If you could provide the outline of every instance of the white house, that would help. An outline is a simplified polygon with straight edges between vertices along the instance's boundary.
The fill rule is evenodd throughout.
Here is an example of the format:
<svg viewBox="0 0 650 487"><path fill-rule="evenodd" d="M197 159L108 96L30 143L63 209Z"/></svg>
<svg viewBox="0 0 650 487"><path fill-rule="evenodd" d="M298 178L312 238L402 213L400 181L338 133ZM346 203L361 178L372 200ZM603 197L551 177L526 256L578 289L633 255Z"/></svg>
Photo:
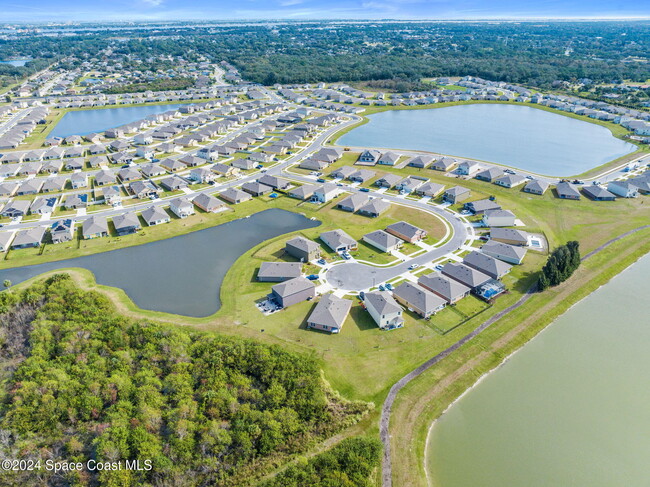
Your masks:
<svg viewBox="0 0 650 487"><path fill-rule="evenodd" d="M364 294L363 302L366 309L381 330L399 328L403 326L404 322L402 315L403 311L401 307L389 293L385 291L378 291L374 292L368 292Z"/></svg>
<svg viewBox="0 0 650 487"><path fill-rule="evenodd" d="M631 183L627 181L612 181L608 183L607 190L621 197L629 198L633 198L638 197L638 187Z"/></svg>
<svg viewBox="0 0 650 487"><path fill-rule="evenodd" d="M173 199L170 203L170 210L176 215L180 218L185 218L195 213L194 206L190 200L185 197L180 197Z"/></svg>
<svg viewBox="0 0 650 487"><path fill-rule="evenodd" d="M511 211L507 210L488 210L484 213L482 221L485 226L490 227L505 227L514 226L516 217Z"/></svg>

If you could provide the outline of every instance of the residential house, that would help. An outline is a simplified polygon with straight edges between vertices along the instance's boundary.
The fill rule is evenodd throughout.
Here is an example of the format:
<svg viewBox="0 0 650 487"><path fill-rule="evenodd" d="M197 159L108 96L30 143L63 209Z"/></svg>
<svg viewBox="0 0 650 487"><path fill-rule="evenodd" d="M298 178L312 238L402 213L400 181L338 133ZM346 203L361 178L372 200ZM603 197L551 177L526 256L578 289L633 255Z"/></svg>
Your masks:
<svg viewBox="0 0 650 487"><path fill-rule="evenodd" d="M260 196L269 193L273 191L272 187L255 181L251 181L243 184L241 189L247 193L253 196Z"/></svg>
<svg viewBox="0 0 650 487"><path fill-rule="evenodd" d="M167 191L178 191L188 187L187 181L179 176L173 175L173 176L165 178L160 181L160 185Z"/></svg>
<svg viewBox="0 0 650 487"><path fill-rule="evenodd" d="M512 266L503 261L481 252L472 251L463 258L463 264L464 264L485 274L494 279L500 279L505 275L510 272Z"/></svg>
<svg viewBox="0 0 650 487"><path fill-rule="evenodd" d="M236 167L229 165L221 163L214 163L210 168L211 171L218 175L225 177L232 177L236 176L240 174L240 170Z"/></svg>
<svg viewBox="0 0 650 487"><path fill-rule="evenodd" d="M524 192L539 195L543 195L548 188L550 184L545 181L533 179L526 184L524 188Z"/></svg>
<svg viewBox="0 0 650 487"><path fill-rule="evenodd" d="M380 187L392 188L394 186L403 179L400 176L395 174L389 173L378 179L374 184Z"/></svg>
<svg viewBox="0 0 650 487"><path fill-rule="evenodd" d="M79 209L87 207L88 199L88 194L73 194L68 196L67 196L63 202L62 206L66 209Z"/></svg>
<svg viewBox="0 0 650 487"><path fill-rule="evenodd" d="M31 204L29 210L31 214L41 214L41 215L53 213L56 207L57 201L58 201L56 197L39 197L34 200Z"/></svg>
<svg viewBox="0 0 650 487"><path fill-rule="evenodd" d="M426 168L430 166L434 161L434 157L430 155L419 155L414 157L409 160L407 165L412 167L421 168Z"/></svg>
<svg viewBox="0 0 650 487"><path fill-rule="evenodd" d="M204 193L199 193L192 201L198 208L206 212L213 213L220 211L225 209L225 204L215 197L211 195Z"/></svg>
<svg viewBox="0 0 650 487"><path fill-rule="evenodd" d="M74 220L70 219L62 219L54 222L50 227L50 233L51 239L53 244L56 244L65 242L72 241L74 237L75 224Z"/></svg>
<svg viewBox="0 0 650 487"><path fill-rule="evenodd" d="M492 228L490 231L490 236L491 240L512 245L527 246L529 241L529 234L525 231L509 228Z"/></svg>
<svg viewBox="0 0 650 487"><path fill-rule="evenodd" d="M612 193L621 197L628 198L633 198L638 197L639 189L636 185L629 181L610 181L607 186L608 191Z"/></svg>
<svg viewBox="0 0 650 487"><path fill-rule="evenodd" d="M484 212L482 220L483 225L490 227L502 227L515 226L516 216L511 211L507 210L488 210Z"/></svg>
<svg viewBox="0 0 650 487"><path fill-rule="evenodd" d="M158 187L152 181L148 180L142 181L134 181L128 184L129 192L139 199L146 199L144 198L154 199L159 197L162 190Z"/></svg>
<svg viewBox="0 0 650 487"><path fill-rule="evenodd" d="M320 239L331 249L336 252L355 250L358 248L358 242L341 229L335 229L337 230L328 231L320 234Z"/></svg>
<svg viewBox="0 0 650 487"><path fill-rule="evenodd" d="M349 175L348 179L353 182L364 183L368 181L373 178L376 174L375 172L367 169L361 169Z"/></svg>
<svg viewBox="0 0 650 487"><path fill-rule="evenodd" d="M314 282L303 277L297 277L275 285L271 289L271 293L270 297L278 303L283 308L296 304L315 297L315 286Z"/></svg>
<svg viewBox="0 0 650 487"><path fill-rule="evenodd" d="M14 200L16 199L10 201L5 205L0 214L5 217L14 218L26 216L28 212L30 207L31 202L27 200Z"/></svg>
<svg viewBox="0 0 650 487"><path fill-rule="evenodd" d="M319 161L315 159L309 158L309 159L302 160L298 167L302 169L313 171L321 171L327 167L328 163L323 161Z"/></svg>
<svg viewBox="0 0 650 487"><path fill-rule="evenodd" d="M489 241L480 248L482 252L497 259L516 265L521 264L527 252L526 248L510 245L495 241Z"/></svg>
<svg viewBox="0 0 650 487"><path fill-rule="evenodd" d="M285 247L285 252L303 262L307 262L320 259L321 257L321 250L320 245L313 241L300 236L293 238L286 242Z"/></svg>
<svg viewBox="0 0 650 487"><path fill-rule="evenodd" d="M459 164L457 172L461 175L471 176L480 170L482 168L478 162L474 161L465 160Z"/></svg>
<svg viewBox="0 0 650 487"><path fill-rule="evenodd" d="M321 186L315 189L313 195L312 193L311 201L317 203L325 203L330 201L338 196L339 191L336 185L331 183L326 183Z"/></svg>
<svg viewBox="0 0 650 487"><path fill-rule="evenodd" d="M476 215L480 215L485 213L487 211L500 210L501 206L495 201L486 198L486 199L469 202L464 204L464 209L469 211Z"/></svg>
<svg viewBox="0 0 650 487"><path fill-rule="evenodd" d="M189 175L189 179L197 183L204 184L208 184L213 181L214 181L216 177L214 173L205 168L195 168L190 171Z"/></svg>
<svg viewBox="0 0 650 487"><path fill-rule="evenodd" d="M384 165L389 165L393 166L397 163L401 156L398 154L394 152L390 151L387 152L382 154L377 160L377 164Z"/></svg>
<svg viewBox="0 0 650 487"><path fill-rule="evenodd" d="M403 326L404 322L402 309L388 291L377 291L375 292L365 292L363 299L363 303L365 308L377 324L380 329L385 330L399 328Z"/></svg>
<svg viewBox="0 0 650 487"><path fill-rule="evenodd" d="M141 225L138 217L135 212L131 211L123 214L114 216L113 219L113 224L115 228L116 233L120 236L126 235L130 234L135 233L141 230Z"/></svg>
<svg viewBox="0 0 650 487"><path fill-rule="evenodd" d="M16 233L11 245L11 249L34 248L40 246L46 230L45 227L38 226L20 230Z"/></svg>
<svg viewBox="0 0 650 487"><path fill-rule="evenodd" d="M431 164L431 169L446 172L452 170L458 163L456 159L449 157L442 157Z"/></svg>
<svg viewBox="0 0 650 487"><path fill-rule="evenodd" d="M140 171L146 178L150 178L160 176L166 174L166 170L162 168L163 167L156 163L146 163L139 166Z"/></svg>
<svg viewBox="0 0 650 487"><path fill-rule="evenodd" d="M88 187L88 178L86 174L81 172L72 174L70 178L71 182L72 189L77 189L84 188Z"/></svg>
<svg viewBox="0 0 650 487"><path fill-rule="evenodd" d="M159 164L166 170L172 173L186 169L186 165L175 159L166 158L162 160Z"/></svg>
<svg viewBox="0 0 650 487"><path fill-rule="evenodd" d="M470 190L466 188L459 186L455 186L448 189L443 193L443 200L452 204L458 203L470 197Z"/></svg>
<svg viewBox="0 0 650 487"><path fill-rule="evenodd" d="M232 160L231 165L236 168L240 170L251 170L255 168L258 164L254 161L250 159L246 159L241 158Z"/></svg>
<svg viewBox="0 0 650 487"><path fill-rule="evenodd" d="M451 262L444 265L441 271L442 275L446 276L457 281L473 290L479 286L491 280L490 276L483 273L464 264Z"/></svg>
<svg viewBox="0 0 650 487"><path fill-rule="evenodd" d="M500 168L494 167L490 167L480 172L475 176L476 179L488 182L492 182L502 177L505 173Z"/></svg>
<svg viewBox="0 0 650 487"><path fill-rule="evenodd" d="M381 156L381 152L377 150L372 149L370 150L364 150L359 156L357 160L358 163L372 164L372 165L376 164Z"/></svg>
<svg viewBox="0 0 650 487"><path fill-rule="evenodd" d="M162 207L158 206L152 206L142 211L141 215L144 220L148 226L153 226L165 223L169 223L171 220L169 215Z"/></svg>
<svg viewBox="0 0 650 487"><path fill-rule="evenodd" d="M252 197L249 193L233 188L229 188L219 194L219 197L230 203L234 204L238 204L252 199Z"/></svg>
<svg viewBox="0 0 650 487"><path fill-rule="evenodd" d="M43 185L42 180L38 179L30 179L25 181L21 184L17 190L16 195L19 196L30 195L37 194L41 189ZM56 190L61 190L65 184L65 178L54 178L51 180L63 180L63 184ZM50 182L50 179L46 180Z"/></svg>
<svg viewBox="0 0 650 487"><path fill-rule="evenodd" d="M182 219L194 214L195 213L193 203L186 197L182 196L172 199L170 202L170 210L177 216Z"/></svg>
<svg viewBox="0 0 650 487"><path fill-rule="evenodd" d="M401 221L390 225L385 229L388 233L410 243L414 243L422 240L427 237L427 232L424 230L404 221Z"/></svg>
<svg viewBox="0 0 650 487"><path fill-rule="evenodd" d="M144 176L136 169L131 167L127 167L119 170L117 175L122 182L126 182L133 181L140 179Z"/></svg>
<svg viewBox="0 0 650 487"><path fill-rule="evenodd" d="M381 230L377 230L363 235L362 240L383 252L392 252L393 250L397 250L402 247L403 241L393 235Z"/></svg>
<svg viewBox="0 0 650 487"><path fill-rule="evenodd" d="M395 189L403 193L411 193L417 190L417 189L429 180L421 178L412 176L407 176L395 185Z"/></svg>
<svg viewBox="0 0 650 487"><path fill-rule="evenodd" d="M613 201L616 199L616 195L601 187L597 185L587 185L582 188L582 191L586 196L594 201Z"/></svg>
<svg viewBox="0 0 650 487"><path fill-rule="evenodd" d="M104 186L101 191L101 195L103 199L105 204L113 206L118 206L116 205L121 204L122 196L119 186Z"/></svg>
<svg viewBox="0 0 650 487"><path fill-rule="evenodd" d="M305 185L294 188L288 192L289 196L302 200L310 200L318 186L316 185L305 184Z"/></svg>
<svg viewBox="0 0 650 487"><path fill-rule="evenodd" d="M0 252L5 252L9 250L12 242L14 238L15 234L14 232L0 232Z"/></svg>
<svg viewBox="0 0 650 487"><path fill-rule="evenodd" d="M262 262L257 274L257 280L261 282L282 282L302 276L302 263L272 262Z"/></svg>
<svg viewBox="0 0 650 487"><path fill-rule="evenodd" d="M332 333L339 333L350 311L352 304L351 300L340 298L332 294L326 294L320 300L312 312L307 319L307 328L316 329Z"/></svg>
<svg viewBox="0 0 650 487"><path fill-rule="evenodd" d="M443 309L447 304L446 300L422 287L416 284L406 281L396 287L393 291L393 296L397 302L405 306L422 317L426 319Z"/></svg>
<svg viewBox="0 0 650 487"><path fill-rule="evenodd" d="M432 182L428 182L416 188L415 193L421 196L435 198L444 191L445 187L444 185Z"/></svg>
<svg viewBox="0 0 650 487"><path fill-rule="evenodd" d="M355 168L350 166L342 166L334 171L328 175L332 178L341 179L346 179L359 171Z"/></svg>
<svg viewBox="0 0 650 487"><path fill-rule="evenodd" d="M508 188L512 188L524 183L527 179L523 176L518 174L506 174L500 177L499 177L494 180L494 184L504 187Z"/></svg>
<svg viewBox="0 0 650 487"><path fill-rule="evenodd" d="M559 182L556 187L556 191L559 198L564 199L580 200L580 194L574 186L567 182Z"/></svg>
<svg viewBox="0 0 650 487"><path fill-rule="evenodd" d="M108 229L108 225L106 217L95 215L88 219L83 222L82 227L82 235L84 239L90 239L94 238L105 237L109 235Z"/></svg>
<svg viewBox="0 0 650 487"><path fill-rule="evenodd" d="M258 179L258 182L266 185L271 187L276 190L284 190L288 189L291 184L288 180L266 174Z"/></svg>
<svg viewBox="0 0 650 487"><path fill-rule="evenodd" d="M367 195L359 193L354 193L340 201L336 206L337 208L342 210L351 212L355 212L368 203L369 199Z"/></svg>
<svg viewBox="0 0 650 487"><path fill-rule="evenodd" d="M454 304L464 297L468 296L471 290L469 287L457 281L434 272L430 274L419 277L418 284L442 298L449 304Z"/></svg>
<svg viewBox="0 0 650 487"><path fill-rule="evenodd" d="M390 202L379 198L373 198L359 209L358 212L361 215L368 216L374 218L379 216L390 208Z"/></svg>

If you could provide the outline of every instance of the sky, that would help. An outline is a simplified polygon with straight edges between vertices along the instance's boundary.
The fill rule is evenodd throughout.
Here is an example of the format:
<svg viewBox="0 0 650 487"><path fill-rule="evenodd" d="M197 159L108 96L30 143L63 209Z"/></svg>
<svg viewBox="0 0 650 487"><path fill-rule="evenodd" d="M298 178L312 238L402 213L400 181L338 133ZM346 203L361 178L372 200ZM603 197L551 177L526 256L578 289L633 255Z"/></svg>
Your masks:
<svg viewBox="0 0 650 487"><path fill-rule="evenodd" d="M393 19L416 20L566 18L650 18L650 0L431 0L98 0L0 0L0 22L23 21L33 22L68 21L159 21L199 19L204 20L313 19Z"/></svg>

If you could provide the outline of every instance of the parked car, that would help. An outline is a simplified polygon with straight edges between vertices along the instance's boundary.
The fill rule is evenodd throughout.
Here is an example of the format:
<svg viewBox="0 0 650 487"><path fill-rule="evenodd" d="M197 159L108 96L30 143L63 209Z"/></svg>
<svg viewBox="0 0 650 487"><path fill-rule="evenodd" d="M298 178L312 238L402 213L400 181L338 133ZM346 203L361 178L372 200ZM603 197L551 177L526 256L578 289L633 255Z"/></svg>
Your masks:
<svg viewBox="0 0 650 487"><path fill-rule="evenodd" d="M363 192L370 192L370 189L368 188L360 188L360 191Z"/></svg>
<svg viewBox="0 0 650 487"><path fill-rule="evenodd" d="M326 260L322 258L317 261L318 263L318 264L322 265L326 265Z"/></svg>
<svg viewBox="0 0 650 487"><path fill-rule="evenodd" d="M265 167L261 164L260 164L256 166L256 169L262 169Z"/></svg>
<svg viewBox="0 0 650 487"><path fill-rule="evenodd" d="M392 284L388 283L386 283L385 286L386 289L389 290L393 290L393 288Z"/></svg>
<svg viewBox="0 0 650 487"><path fill-rule="evenodd" d="M365 293L362 291L360 291L358 296L361 300L365 299Z"/></svg>
<svg viewBox="0 0 650 487"><path fill-rule="evenodd" d="M385 289L384 285L380 284L379 286L379 290L382 291L386 290Z"/></svg>
<svg viewBox="0 0 650 487"><path fill-rule="evenodd" d="M310 275L308 275L307 278L309 280L316 280L318 279L318 275L312 274Z"/></svg>
<svg viewBox="0 0 650 487"><path fill-rule="evenodd" d="M417 269L417 268L421 266L418 264L414 264L410 265L408 269L411 270Z"/></svg>
<svg viewBox="0 0 650 487"><path fill-rule="evenodd" d="M326 182L325 179L321 178L318 178L316 181L320 183L324 183Z"/></svg>
<svg viewBox="0 0 650 487"><path fill-rule="evenodd" d="M441 271L443 268L443 266L439 264L435 266L435 269L439 271Z"/></svg>

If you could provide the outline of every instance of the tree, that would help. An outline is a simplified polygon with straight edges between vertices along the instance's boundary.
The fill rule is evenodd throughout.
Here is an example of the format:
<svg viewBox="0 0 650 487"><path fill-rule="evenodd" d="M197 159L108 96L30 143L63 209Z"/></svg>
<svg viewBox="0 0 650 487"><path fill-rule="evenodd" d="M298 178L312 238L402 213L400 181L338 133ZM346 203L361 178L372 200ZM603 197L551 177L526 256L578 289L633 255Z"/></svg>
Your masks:
<svg viewBox="0 0 650 487"><path fill-rule="evenodd" d="M3 282L4 287L7 288L11 287L12 283L11 280L7 279L6 278Z"/></svg>

